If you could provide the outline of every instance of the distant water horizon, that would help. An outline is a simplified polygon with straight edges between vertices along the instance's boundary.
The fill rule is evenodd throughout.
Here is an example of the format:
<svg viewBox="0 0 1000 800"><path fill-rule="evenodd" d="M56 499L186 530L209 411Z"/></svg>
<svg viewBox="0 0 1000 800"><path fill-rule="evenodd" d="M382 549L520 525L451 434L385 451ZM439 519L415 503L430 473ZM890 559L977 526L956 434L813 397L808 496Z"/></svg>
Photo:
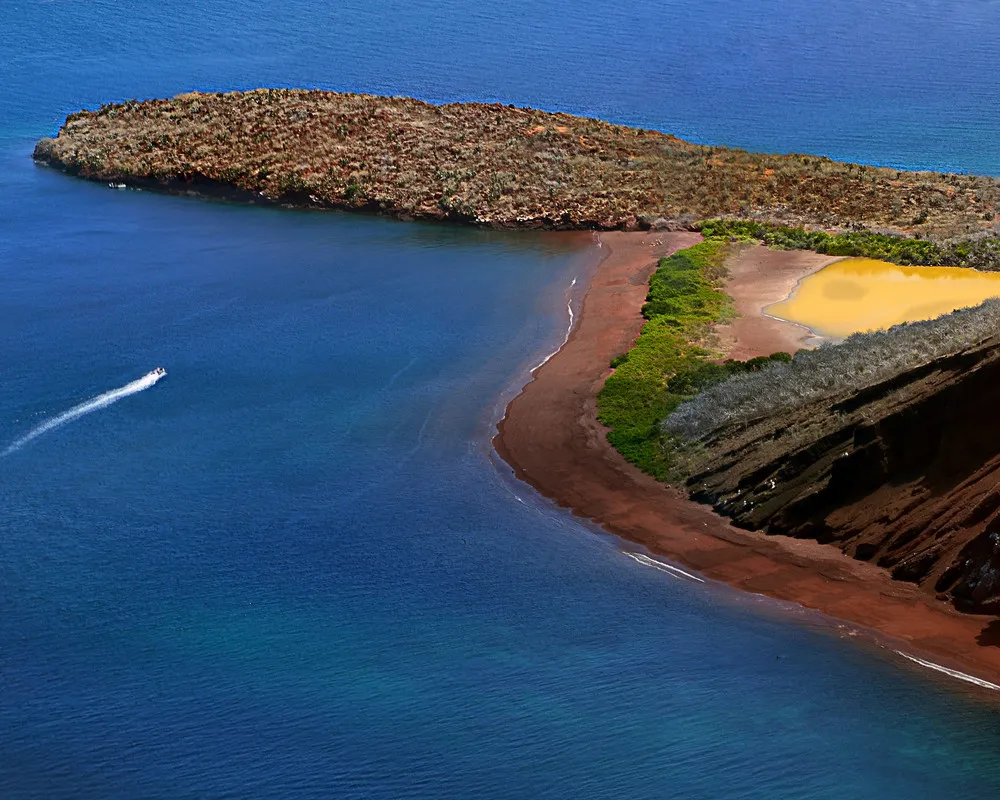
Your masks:
<svg viewBox="0 0 1000 800"><path fill-rule="evenodd" d="M434 102L493 101L578 114L669 132L694 142L768 152L798 152L884 166L1000 175L1000 158L990 146L1000 135L991 82L998 20L991 3L850 0L818 7L800 0L769 0L751 5L667 0L655 9L636 0L605 6L580 5L566 0L469 3L465 0L390 0L377 4L345 0L334 13L315 3L297 0L277 15L265 0L249 0L235 13L227 0L200 0L194 7L171 0L160 5L34 1L14 8L0 42L8 67L8 81L0 89L0 108L8 121L0 130L0 138L50 135L69 112L111 101L170 96L188 90L223 91L264 87L316 88L412 96ZM181 23L193 15L202 21L197 27Z"/></svg>
<svg viewBox="0 0 1000 800"><path fill-rule="evenodd" d="M74 110L120 99L269 86L295 86L513 103L664 130L694 141L772 152L807 152L855 161L1000 174L990 75L996 52L991 4L848 3L818 8L803 2L622 4L411 2L317 4L313 2L24 2L5 8L0 44L6 79L0 89L0 448L0 571L0 798L138 797L569 798L919 799L1000 797L1000 714L977 689L909 664L807 612L663 572L623 554L623 543L537 497L496 462L488 441L506 400L565 336L570 295L577 298L594 253L585 240L218 203L107 188L32 165L31 148ZM161 364L169 375L154 385L136 384Z"/></svg>

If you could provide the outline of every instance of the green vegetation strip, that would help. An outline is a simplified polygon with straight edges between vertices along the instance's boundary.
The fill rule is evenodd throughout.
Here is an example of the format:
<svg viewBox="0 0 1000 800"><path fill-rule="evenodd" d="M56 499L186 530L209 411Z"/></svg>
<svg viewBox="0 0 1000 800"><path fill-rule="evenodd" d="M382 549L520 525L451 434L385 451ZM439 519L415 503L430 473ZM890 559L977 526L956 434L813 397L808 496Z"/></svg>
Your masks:
<svg viewBox="0 0 1000 800"><path fill-rule="evenodd" d="M816 372L812 379L822 383L827 373L819 367L820 355L806 354L785 368L722 385L729 377L759 372L774 361L792 362L790 354L778 353L744 362L720 361L712 346L711 325L732 318L731 299L721 290L726 273L724 261L736 241L757 241L776 249L803 249L831 255L871 258L904 265L967 266L985 270L1000 270L1000 247L996 238L942 244L867 231L854 231L836 234L746 220L712 220L699 223L705 241L662 260L652 278L643 313L647 321L634 347L611 362L614 370L598 396L599 420L610 428L608 439L629 461L661 480L674 481L683 479L686 449L709 425L702 418L727 420L736 406L751 405L758 412L763 397L776 404L784 391L780 381L795 373L797 385L805 380L798 372ZM832 356L846 355L862 345L870 349L875 342L900 340L905 334L855 335ZM724 393L737 391L737 387L753 387L749 398L738 402ZM666 426L660 424L682 404L698 397ZM867 370L854 364L851 371L867 375ZM887 361L868 352L873 364Z"/></svg>
<svg viewBox="0 0 1000 800"><path fill-rule="evenodd" d="M650 281L650 290L642 312L647 321L634 347L611 363L615 369L598 396L599 421L611 428L607 438L629 461L663 481L675 478L670 443L664 439L659 422L681 403L706 388L736 373L758 370L772 360L787 360L791 357L783 353L746 362L727 361L719 364L711 360L718 355L710 346L711 325L733 317L731 299L720 289L726 273L724 261L732 245L727 239L711 238L662 260Z"/></svg>
<svg viewBox="0 0 1000 800"><path fill-rule="evenodd" d="M962 266L988 271L1000 271L1000 240L992 237L982 237L955 242L938 244L927 240L890 235L867 231L854 231L835 234L761 222L741 220L709 220L697 226L705 237L720 237L741 240L755 240L775 249L802 249L835 256L864 257L907 266Z"/></svg>

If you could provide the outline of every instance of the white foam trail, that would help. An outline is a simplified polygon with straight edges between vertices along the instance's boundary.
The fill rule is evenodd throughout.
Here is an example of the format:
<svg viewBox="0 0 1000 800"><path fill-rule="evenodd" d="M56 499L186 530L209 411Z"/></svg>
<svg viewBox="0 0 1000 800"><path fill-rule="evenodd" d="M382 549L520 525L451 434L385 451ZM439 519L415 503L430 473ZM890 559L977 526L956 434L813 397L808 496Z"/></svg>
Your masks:
<svg viewBox="0 0 1000 800"><path fill-rule="evenodd" d="M680 569L651 558L643 554L628 552L624 552L623 554L639 563L678 577L682 577L705 584L705 580Z"/></svg>
<svg viewBox="0 0 1000 800"><path fill-rule="evenodd" d="M147 374L141 378L114 390L104 393L76 406L61 414L46 421L32 429L29 433L16 440L2 452L0 456L6 456L20 449L33 440L46 433L92 412L106 407L125 397L142 391L151 387L167 373L154 371Z"/></svg>
<svg viewBox="0 0 1000 800"><path fill-rule="evenodd" d="M895 651L897 655L901 656L912 662L916 663L924 667L980 687L996 691L1000 691L1000 686L976 677L913 656L900 651Z"/></svg>
<svg viewBox="0 0 1000 800"><path fill-rule="evenodd" d="M575 317L572 305L572 299L567 300L568 322L568 326L564 338L558 347L546 356L537 364L529 372L533 373L543 366L564 347L568 340L573 329ZM574 278L570 285L570 291L575 286L578 278Z"/></svg>

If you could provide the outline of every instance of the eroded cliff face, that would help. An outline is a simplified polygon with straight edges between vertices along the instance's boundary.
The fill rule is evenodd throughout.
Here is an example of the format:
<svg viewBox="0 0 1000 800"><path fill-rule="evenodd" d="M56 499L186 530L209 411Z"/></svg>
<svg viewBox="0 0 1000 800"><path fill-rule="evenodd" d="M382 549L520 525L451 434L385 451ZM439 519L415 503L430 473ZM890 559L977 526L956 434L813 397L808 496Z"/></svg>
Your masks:
<svg viewBox="0 0 1000 800"><path fill-rule="evenodd" d="M742 527L834 544L857 559L870 560L890 570L896 579L914 582L970 613L1000 613L1000 335L972 347L910 370L861 391L836 395L793 410L714 432L694 460L688 487L694 499L707 503Z"/></svg>

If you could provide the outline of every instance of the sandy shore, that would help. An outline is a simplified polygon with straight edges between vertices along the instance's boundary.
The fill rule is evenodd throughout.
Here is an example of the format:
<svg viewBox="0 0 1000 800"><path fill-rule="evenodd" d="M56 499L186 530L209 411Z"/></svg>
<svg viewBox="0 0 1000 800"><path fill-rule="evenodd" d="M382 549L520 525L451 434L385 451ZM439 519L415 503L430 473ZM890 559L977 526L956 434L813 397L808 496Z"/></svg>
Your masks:
<svg viewBox="0 0 1000 800"><path fill-rule="evenodd" d="M1000 639L990 618L962 615L948 605L926 598L913 585L897 582L875 566L849 558L836 549L813 542L749 532L733 528L706 507L690 502L682 492L657 482L630 465L607 443L605 428L596 421L596 395L609 373L609 360L629 348L642 327L640 310L657 258L698 241L697 233L602 233L603 260L592 277L577 324L563 348L541 368L508 407L493 444L521 479L555 502L621 536L716 580L743 590L793 602L881 634L896 649L1000 685ZM789 291L802 274L821 267L810 253L770 253L762 248L753 253L752 265L728 287L740 308L754 309L784 297L768 297L770 291ZM748 321L732 327L733 349L743 357L789 348L774 343L803 329L787 323L756 323ZM774 262L782 279L755 281L753 275L767 276Z"/></svg>
<svg viewBox="0 0 1000 800"><path fill-rule="evenodd" d="M739 315L731 324L716 327L721 345L729 357L742 360L781 351L792 353L815 342L817 336L806 327L768 316L763 312L766 307L787 298L802 279L840 259L836 256L828 256L808 251L775 251L758 244L745 247L728 265L730 272L726 292L733 297L735 309Z"/></svg>

